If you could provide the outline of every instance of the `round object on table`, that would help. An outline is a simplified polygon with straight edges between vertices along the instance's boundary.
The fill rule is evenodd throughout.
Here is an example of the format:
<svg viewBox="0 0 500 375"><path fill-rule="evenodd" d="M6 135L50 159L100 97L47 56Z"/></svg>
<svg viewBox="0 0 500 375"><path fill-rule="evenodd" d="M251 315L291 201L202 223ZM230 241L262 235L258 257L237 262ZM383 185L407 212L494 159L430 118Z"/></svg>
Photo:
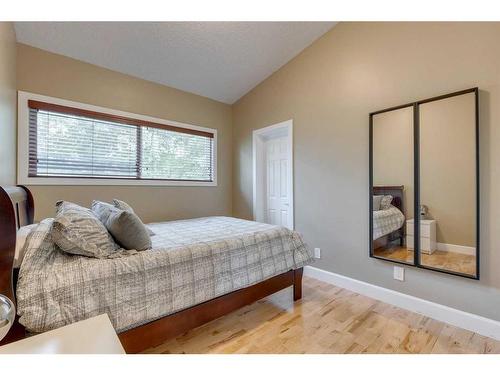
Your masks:
<svg viewBox="0 0 500 375"><path fill-rule="evenodd" d="M13 302L9 298L5 296L0 294L0 341L5 337L13 324L15 319L15 307Z"/></svg>

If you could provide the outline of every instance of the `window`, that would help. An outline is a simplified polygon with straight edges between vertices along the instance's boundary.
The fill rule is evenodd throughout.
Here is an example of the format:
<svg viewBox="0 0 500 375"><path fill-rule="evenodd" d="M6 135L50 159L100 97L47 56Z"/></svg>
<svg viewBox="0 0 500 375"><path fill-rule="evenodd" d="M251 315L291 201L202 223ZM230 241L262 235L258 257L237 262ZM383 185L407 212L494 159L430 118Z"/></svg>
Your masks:
<svg viewBox="0 0 500 375"><path fill-rule="evenodd" d="M29 180L51 178L92 179L135 180L213 183L215 171L214 152L215 131L206 128L188 127L159 123L142 119L94 111L35 100L27 100L28 114L28 163L27 174Z"/></svg>

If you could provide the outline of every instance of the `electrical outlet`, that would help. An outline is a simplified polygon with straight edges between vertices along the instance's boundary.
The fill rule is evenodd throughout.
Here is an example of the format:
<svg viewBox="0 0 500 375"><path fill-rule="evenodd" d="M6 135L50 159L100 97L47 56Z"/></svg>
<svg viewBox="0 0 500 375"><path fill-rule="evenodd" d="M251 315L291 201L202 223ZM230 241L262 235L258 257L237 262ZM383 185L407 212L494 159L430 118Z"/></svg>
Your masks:
<svg viewBox="0 0 500 375"><path fill-rule="evenodd" d="M321 258L321 249L319 248L314 248L314 258L318 258L317 259Z"/></svg>
<svg viewBox="0 0 500 375"><path fill-rule="evenodd" d="M395 266L394 265L393 277L395 280L404 281L404 277L405 271L404 273L405 269L403 267Z"/></svg>

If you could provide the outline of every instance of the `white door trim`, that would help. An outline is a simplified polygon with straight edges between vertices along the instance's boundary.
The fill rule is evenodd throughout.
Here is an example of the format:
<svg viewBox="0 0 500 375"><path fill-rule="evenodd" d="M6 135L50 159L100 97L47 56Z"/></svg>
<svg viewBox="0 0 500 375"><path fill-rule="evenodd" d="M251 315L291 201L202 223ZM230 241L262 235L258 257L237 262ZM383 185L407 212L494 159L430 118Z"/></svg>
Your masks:
<svg viewBox="0 0 500 375"><path fill-rule="evenodd" d="M458 327L475 332L500 341L500 321L495 320L453 308L440 304L402 293L341 275L310 266L304 267L304 275L372 298L408 310L421 314L442 322Z"/></svg>
<svg viewBox="0 0 500 375"><path fill-rule="evenodd" d="M278 136L287 136L288 145L287 150L290 170L288 174L288 185L290 189L290 211L291 223L288 228L294 230L294 209L293 172L294 168L293 163L293 120L289 120L259 129L253 131L253 217L255 221L264 222L265 214L264 210L265 206L264 201L266 196L265 191L266 187L265 182L265 149L264 145L266 140Z"/></svg>

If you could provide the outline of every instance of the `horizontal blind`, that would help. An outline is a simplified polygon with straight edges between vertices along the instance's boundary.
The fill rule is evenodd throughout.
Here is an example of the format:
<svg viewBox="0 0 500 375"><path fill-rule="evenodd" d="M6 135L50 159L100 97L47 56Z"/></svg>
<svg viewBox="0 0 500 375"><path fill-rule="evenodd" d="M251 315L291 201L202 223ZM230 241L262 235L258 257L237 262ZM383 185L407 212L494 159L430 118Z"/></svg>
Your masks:
<svg viewBox="0 0 500 375"><path fill-rule="evenodd" d="M142 133L140 169L142 178L159 178L171 180L212 181L212 148L213 138L167 131L157 128L141 127Z"/></svg>
<svg viewBox="0 0 500 375"><path fill-rule="evenodd" d="M98 114L89 118L95 112L78 115L78 109L74 109L74 115L69 107L53 108L47 102L47 110L39 103L29 108L29 177L115 178L193 181L213 182L213 134L186 129L169 126L162 127L158 124L147 124L139 120L140 125L133 124L134 119L119 118L118 121L106 120L106 114Z"/></svg>

